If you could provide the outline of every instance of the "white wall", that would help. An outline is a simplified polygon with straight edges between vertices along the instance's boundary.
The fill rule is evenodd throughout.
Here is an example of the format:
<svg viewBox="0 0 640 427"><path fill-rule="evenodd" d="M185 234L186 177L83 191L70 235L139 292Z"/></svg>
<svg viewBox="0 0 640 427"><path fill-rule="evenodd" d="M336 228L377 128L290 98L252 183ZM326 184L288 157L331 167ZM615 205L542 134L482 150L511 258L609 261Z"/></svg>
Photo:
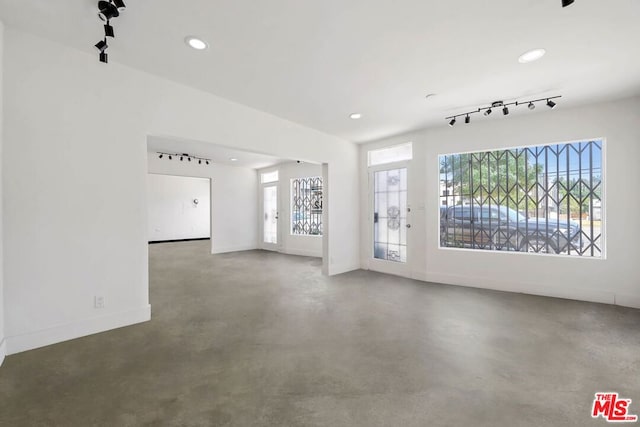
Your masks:
<svg viewBox="0 0 640 427"><path fill-rule="evenodd" d="M367 189L366 151L370 149L410 141L414 142L414 156L410 168L410 202L413 207L409 275L420 280L608 303L640 308L640 270L635 262L640 259L640 229L637 225L640 202L634 191L640 180L640 168L636 167L640 154L640 97L572 109L563 109L561 104L557 110L489 120L477 120L468 125L460 124L452 128L446 126L407 134L362 146L360 154L361 185ZM588 139L605 137L606 234L607 260L532 255L519 253L488 253L479 251L443 250L438 248L439 213L439 193L438 155L451 153ZM371 246L369 226L367 193L363 191L360 200L363 214L361 223L362 265L367 267Z"/></svg>
<svg viewBox="0 0 640 427"><path fill-rule="evenodd" d="M151 134L214 143L276 156L327 163L329 180L340 184L331 187L330 231L325 236L328 252L324 269L331 275L359 268L358 213L351 203L358 196L357 148L354 144L191 88L113 63L100 64L95 55L78 51L7 27L5 33L5 120L3 174L4 178L5 282L5 326L9 354L149 319L146 190L147 161L146 136ZM106 307L102 309L93 308L95 295L105 296ZM225 210L225 215L234 216L233 210Z"/></svg>
<svg viewBox="0 0 640 427"><path fill-rule="evenodd" d="M2 207L3 203L2 182L2 169L3 135L3 57L4 35L4 25L2 21L0 21L0 366L3 363L6 352L5 342L4 321L5 314L4 305L4 291L3 286L4 280L3 257L3 244L4 240L2 222L3 224L3 211Z"/></svg>
<svg viewBox="0 0 640 427"><path fill-rule="evenodd" d="M148 236L149 241L161 241L206 238L210 238L210 200L211 196L210 179L167 175L147 174Z"/></svg>
<svg viewBox="0 0 640 427"><path fill-rule="evenodd" d="M148 160L148 169L150 173L208 178L211 180L211 219L212 253L220 253L257 249L257 225L255 219L258 214L257 200L258 188L256 183L257 177L256 171L252 169L217 164L201 165L173 160L159 159L155 153L150 153Z"/></svg>
<svg viewBox="0 0 640 427"><path fill-rule="evenodd" d="M300 163L294 162L288 162L272 167L259 170L257 179L260 186L260 174L278 169L279 173L278 191L279 205L279 238L278 251L287 254L319 257L323 257L323 240L321 236L313 236L291 235L291 180L295 178L321 177L323 173L322 169L322 165L304 162ZM263 211L262 204L262 190L259 193L259 233L260 243L263 235L262 229L263 221L261 220Z"/></svg>

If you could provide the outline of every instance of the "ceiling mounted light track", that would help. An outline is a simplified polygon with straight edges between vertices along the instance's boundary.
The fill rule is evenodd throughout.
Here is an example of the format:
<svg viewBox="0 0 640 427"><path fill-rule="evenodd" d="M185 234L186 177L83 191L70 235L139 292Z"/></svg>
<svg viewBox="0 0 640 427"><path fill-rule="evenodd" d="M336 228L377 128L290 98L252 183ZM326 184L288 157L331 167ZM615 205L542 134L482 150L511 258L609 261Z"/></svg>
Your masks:
<svg viewBox="0 0 640 427"><path fill-rule="evenodd" d="M119 17L121 12L125 10L126 6L123 0L111 0L107 1L98 1L98 17L105 22L104 29L104 39L97 43L95 46L100 53L100 62L104 63L108 63L108 56L106 50L108 47L106 39L115 37L114 29L110 22L113 19Z"/></svg>
<svg viewBox="0 0 640 427"><path fill-rule="evenodd" d="M510 114L509 106L515 106L526 105L529 110L533 111L536 107L535 103L542 102L546 102L546 106L551 109L555 109L557 105L552 99L557 99L563 96L554 96L550 97L523 101L517 101L509 103L505 103L502 101L495 101L490 106L480 107L474 111L466 112L447 117L444 119L449 121L449 126L452 127L456 124L458 117L465 117L465 123L467 124L471 122L470 115L483 112L484 116L489 116L492 112L492 110L502 108L503 115L506 116Z"/></svg>
<svg viewBox="0 0 640 427"><path fill-rule="evenodd" d="M188 154L189 153L178 153L160 152L156 152L158 155L158 159L162 159L166 156L168 160L172 160L174 156L182 161L186 158L188 162L197 161L200 166L204 161L206 165L210 165L211 159L201 157Z"/></svg>

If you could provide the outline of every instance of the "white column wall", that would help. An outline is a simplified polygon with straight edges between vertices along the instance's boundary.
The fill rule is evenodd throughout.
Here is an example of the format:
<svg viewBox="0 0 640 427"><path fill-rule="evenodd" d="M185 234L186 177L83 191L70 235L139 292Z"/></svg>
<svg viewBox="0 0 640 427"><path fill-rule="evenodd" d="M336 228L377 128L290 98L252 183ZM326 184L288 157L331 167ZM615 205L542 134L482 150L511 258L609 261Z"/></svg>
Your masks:
<svg viewBox="0 0 640 427"><path fill-rule="evenodd" d="M4 282L3 251L4 240L3 231L3 219L4 215L3 208L3 194L2 171L3 145L3 116L3 106L4 102L3 97L3 73L4 69L3 62L4 34L4 24L0 20L0 366L3 363L6 353L5 331L4 320L5 315L4 302Z"/></svg>
<svg viewBox="0 0 640 427"><path fill-rule="evenodd" d="M414 152L409 179L412 206L416 209L412 219L411 277L427 281L607 303L640 308L640 270L635 262L640 259L640 229L637 225L640 200L635 191L640 179L640 169L636 164L640 156L640 97L568 109L564 109L561 102L556 110L514 116L475 120L469 125L459 124L452 128L445 126L406 134L360 146L360 179L362 188L367 189L367 150L413 141ZM438 155L445 154L591 139L605 137L605 195L607 260L598 259L460 250L439 250L439 184ZM369 229L367 190L360 195L361 213L361 264L366 268L370 254L371 241Z"/></svg>
<svg viewBox="0 0 640 427"><path fill-rule="evenodd" d="M146 136L154 135L214 143L276 156L327 163L330 180L340 184L331 187L331 227L324 237L329 250L324 271L335 274L359 268L358 213L351 202L358 196L357 148L354 144L186 86L171 82L115 63L100 64L94 56L7 27L5 34L5 118L3 174L4 178L5 282L5 328L9 354L149 319L146 189L147 160ZM105 308L94 309L94 296L105 297Z"/></svg>

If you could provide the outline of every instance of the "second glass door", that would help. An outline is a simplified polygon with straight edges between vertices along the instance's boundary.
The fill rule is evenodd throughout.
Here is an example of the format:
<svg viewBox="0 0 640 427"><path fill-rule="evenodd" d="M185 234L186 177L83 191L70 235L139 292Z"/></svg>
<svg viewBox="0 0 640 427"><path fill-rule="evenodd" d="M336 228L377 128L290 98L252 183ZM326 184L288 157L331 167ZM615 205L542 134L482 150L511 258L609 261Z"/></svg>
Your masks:
<svg viewBox="0 0 640 427"><path fill-rule="evenodd" d="M263 213L264 217L263 228L263 249L277 250L278 244L278 222L279 218L278 209L278 192L277 185L263 186Z"/></svg>

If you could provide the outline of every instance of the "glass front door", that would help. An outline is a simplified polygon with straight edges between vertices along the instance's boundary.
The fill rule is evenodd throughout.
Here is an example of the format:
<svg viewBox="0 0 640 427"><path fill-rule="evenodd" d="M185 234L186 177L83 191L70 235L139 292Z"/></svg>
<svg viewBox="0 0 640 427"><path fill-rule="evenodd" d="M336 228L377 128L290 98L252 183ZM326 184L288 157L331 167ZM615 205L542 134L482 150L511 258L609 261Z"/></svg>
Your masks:
<svg viewBox="0 0 640 427"><path fill-rule="evenodd" d="M263 241L265 249L276 249L278 242L278 193L276 185L263 187L263 213L264 217L263 228Z"/></svg>
<svg viewBox="0 0 640 427"><path fill-rule="evenodd" d="M374 258L394 262L407 263L407 168L398 168L400 169L385 170L374 172Z"/></svg>
<svg viewBox="0 0 640 427"><path fill-rule="evenodd" d="M384 272L401 275L408 275L407 265L408 259L408 235L411 227L409 219L410 211L408 200L408 170L407 166L401 167L397 165L384 168L371 169L370 174L372 202L372 220L373 228L371 269Z"/></svg>

